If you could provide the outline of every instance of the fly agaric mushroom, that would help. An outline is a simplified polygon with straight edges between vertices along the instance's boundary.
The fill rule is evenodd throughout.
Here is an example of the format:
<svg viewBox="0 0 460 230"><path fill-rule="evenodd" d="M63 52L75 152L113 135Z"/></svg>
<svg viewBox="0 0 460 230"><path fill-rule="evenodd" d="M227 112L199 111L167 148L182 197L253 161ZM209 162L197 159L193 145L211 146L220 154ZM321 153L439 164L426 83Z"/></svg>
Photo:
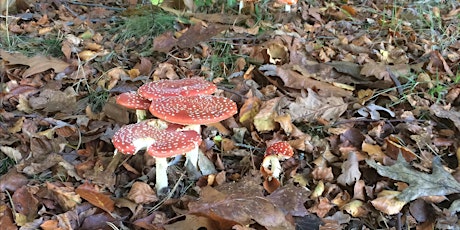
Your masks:
<svg viewBox="0 0 460 230"><path fill-rule="evenodd" d="M112 138L112 143L117 150L125 154L133 155L145 148L147 153L155 158L156 162L156 186L157 192L161 193L164 188L168 187L167 169L168 165L167 158L175 156L190 151L198 146L201 142L201 136L193 131L176 131L169 128L152 125L152 123L148 121L138 123L129 125L123 127L116 132Z"/></svg>
<svg viewBox="0 0 460 230"><path fill-rule="evenodd" d="M136 110L136 115L138 123L139 122L146 119L146 112L149 108L151 101L141 96L135 91L129 91L131 92L126 92L121 94L116 97L116 103L121 105L127 108Z"/></svg>
<svg viewBox="0 0 460 230"><path fill-rule="evenodd" d="M285 12L291 12L291 6L296 4L297 2L297 0L278 0L278 2L285 5Z"/></svg>
<svg viewBox="0 0 460 230"><path fill-rule="evenodd" d="M179 96L209 95L214 93L218 89L214 84L201 78L195 77L193 78L184 79L176 80L163 80L152 82L147 83L143 85L138 89L138 93L145 98L152 100L162 98L164 97Z"/></svg>
<svg viewBox="0 0 460 230"><path fill-rule="evenodd" d="M201 125L216 123L226 119L237 113L237 107L235 102L227 98L223 97L208 95L197 95L186 97L184 96L168 97L161 98L153 101L149 109L151 114L165 121L178 124L187 125L186 129L196 131L199 135L201 132ZM193 150L186 153L187 161L191 163L195 170L197 169L198 155L198 146Z"/></svg>
<svg viewBox="0 0 460 230"><path fill-rule="evenodd" d="M268 180L272 180L274 178L278 180L280 175L282 171L282 167L279 161L285 160L293 156L293 150L289 143L285 141L280 141L282 142L277 142L273 144L266 149L265 155L260 169L263 174L267 176Z"/></svg>

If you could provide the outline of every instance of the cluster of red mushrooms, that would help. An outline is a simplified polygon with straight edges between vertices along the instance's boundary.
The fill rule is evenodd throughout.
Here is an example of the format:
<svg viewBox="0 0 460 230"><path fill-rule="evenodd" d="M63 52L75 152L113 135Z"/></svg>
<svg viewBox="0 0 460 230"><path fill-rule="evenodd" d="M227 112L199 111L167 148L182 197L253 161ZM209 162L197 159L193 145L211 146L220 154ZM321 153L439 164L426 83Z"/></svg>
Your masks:
<svg viewBox="0 0 460 230"><path fill-rule="evenodd" d="M186 165L188 161L194 169L198 168L199 146L201 142L201 125L216 123L231 117L237 113L237 104L228 98L211 95L218 89L215 85L200 78L190 78L178 80L163 80L147 83L142 86L136 91L128 92L118 95L116 99L117 103L130 109L136 109L137 123L127 125L121 128L114 134L112 141L117 152L133 155L142 150L146 150L146 153L155 158L156 166L156 181L155 185L157 192L162 193L168 186L167 168L168 164L167 158L186 154ZM268 147L260 169L265 179L264 186L269 192L279 187L279 177L282 171L280 161L288 158L293 155L292 147L285 141L275 143ZM147 110L158 119L146 119Z"/></svg>
<svg viewBox="0 0 460 230"><path fill-rule="evenodd" d="M185 154L189 163L195 168L197 167L199 148L201 141L201 125L216 123L231 117L237 113L237 104L228 98L211 95L218 89L215 85L200 78L191 78L178 80L163 80L147 83L140 87L137 91L120 94L116 99L117 103L128 108L136 110L138 123L127 125L121 128L114 134L112 141L115 148L122 153L132 155L143 149L156 160L156 188L159 192L168 187L167 170L168 165L167 158ZM145 120L147 110L158 119Z"/></svg>

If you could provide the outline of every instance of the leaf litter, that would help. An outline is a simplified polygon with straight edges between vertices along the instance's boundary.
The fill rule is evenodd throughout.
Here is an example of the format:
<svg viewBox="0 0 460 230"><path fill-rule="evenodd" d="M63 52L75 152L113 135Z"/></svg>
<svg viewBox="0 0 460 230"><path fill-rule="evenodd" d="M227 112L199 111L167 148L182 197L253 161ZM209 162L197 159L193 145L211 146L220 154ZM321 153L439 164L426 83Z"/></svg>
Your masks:
<svg viewBox="0 0 460 230"><path fill-rule="evenodd" d="M458 1L447 1L441 5L432 0L424 3L368 1L360 4L297 2L288 14L278 2L246 2L238 15L238 3L188 1L182 9L167 1L158 6L133 7L136 2L122 3L104 1L97 4L71 2L67 3L39 1L33 5L12 0L11 6L0 28L0 120L0 219L3 229L113 229L235 229L258 229L423 228L450 229L458 225L459 164L459 118L460 94L459 82ZM141 152L133 156L116 155L110 139L120 127L135 122L135 112L121 107L114 102L119 93L137 90L144 82L198 76L219 85L216 95L227 97L238 103L239 114L223 122L203 127L199 166L207 170L197 179L185 172L184 159L167 169L171 187L166 197L155 192L155 160ZM287 141L295 151L295 156L281 163L282 175L274 191L267 191L259 170L266 147L278 141ZM164 26L149 25L152 13ZM0 13L6 12L2 1Z"/></svg>

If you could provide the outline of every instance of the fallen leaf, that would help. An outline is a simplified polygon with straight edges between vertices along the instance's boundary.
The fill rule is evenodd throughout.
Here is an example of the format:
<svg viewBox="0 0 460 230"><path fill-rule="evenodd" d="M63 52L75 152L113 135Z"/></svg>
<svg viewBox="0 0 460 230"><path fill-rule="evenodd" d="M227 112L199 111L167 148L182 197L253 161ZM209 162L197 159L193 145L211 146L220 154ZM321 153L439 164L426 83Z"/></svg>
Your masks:
<svg viewBox="0 0 460 230"><path fill-rule="evenodd" d="M147 184L143 182L135 181L137 182L134 182L127 196L127 198L133 201L138 204L143 204L158 201L158 197L156 196L156 192Z"/></svg>
<svg viewBox="0 0 460 230"><path fill-rule="evenodd" d="M371 203L376 209L384 213L389 215L393 215L399 213L403 207L407 202L399 200L397 197L401 194L399 191L394 191L384 190L378 194L376 199L372 200Z"/></svg>
<svg viewBox="0 0 460 230"><path fill-rule="evenodd" d="M7 65L17 65L17 64L29 66L30 68L23 73L22 77L26 78L32 75L43 72L47 70L52 69L57 73L63 72L70 65L63 61L56 58L52 58L40 56L37 56L30 58L18 53L11 54L3 50L0 50L0 55L4 60L8 62Z"/></svg>
<svg viewBox="0 0 460 230"><path fill-rule="evenodd" d="M4 204L0 205L0 224L3 230L17 230L18 228L14 223L14 221L11 209L7 206L7 205Z"/></svg>
<svg viewBox="0 0 460 230"><path fill-rule="evenodd" d="M329 97L321 97L311 89L307 88L308 94L307 98L301 97L297 97L295 102L291 103L285 113L289 113L291 116L293 121L298 122L304 121L309 122L314 122L318 119L322 119L331 122L336 121L347 109L347 105L342 98L333 96Z"/></svg>
<svg viewBox="0 0 460 230"><path fill-rule="evenodd" d="M5 191L13 192L20 188L28 183L28 179L24 175L19 173L15 170L9 170L8 172L0 177L0 191L4 192Z"/></svg>
<svg viewBox="0 0 460 230"><path fill-rule="evenodd" d="M267 197L270 200L279 208L286 214L294 216L304 216L308 214L308 212L304 204L309 198L310 192L307 188L303 187L299 187L292 184L290 184L276 190Z"/></svg>
<svg viewBox="0 0 460 230"><path fill-rule="evenodd" d="M209 229L218 229L214 222L208 218L192 215L185 215L185 220L179 221L172 224L167 225L163 225L166 230L174 230L178 229L185 230Z"/></svg>
<svg viewBox="0 0 460 230"><path fill-rule="evenodd" d="M342 163L342 174L337 178L337 182L342 185L350 185L354 184L357 180L359 180L361 176L361 172L359 170L359 164L356 153L352 151L348 153L348 156L346 161Z"/></svg>
<svg viewBox="0 0 460 230"><path fill-rule="evenodd" d="M85 183L76 188L75 191L80 197L86 200L93 205L109 213L113 212L115 203L108 195L103 194L95 189L91 184Z"/></svg>
<svg viewBox="0 0 460 230"><path fill-rule="evenodd" d="M262 103L260 110L254 118L254 122L253 122L256 129L260 132L266 132L274 130L276 127L276 123L273 119L278 115L277 112L278 104L279 104L281 97L277 97L272 99L268 101Z"/></svg>
<svg viewBox="0 0 460 230"><path fill-rule="evenodd" d="M215 221L218 226L218 229L229 229L233 226L238 224L243 225L249 225L253 220L270 230L273 229L294 229L294 226L286 218L283 212L278 208L268 199L260 195L259 193L253 194L249 191L243 191L233 190L232 193L228 194L221 192L211 187L208 186L203 188L200 195L201 199L195 202L189 203L189 207L190 213L201 216L207 217ZM253 189L260 190L257 188L251 188Z"/></svg>
<svg viewBox="0 0 460 230"><path fill-rule="evenodd" d="M367 164L376 170L380 175L388 177L392 179L401 181L409 184L409 187L403 190L397 197L400 201L408 202L424 196L441 196L456 193L460 193L460 185L450 173L443 168L439 157L434 157L432 164L432 174L423 173L419 171L413 170L410 166L400 154L395 164L391 166L383 166L372 160L366 160Z"/></svg>
<svg viewBox="0 0 460 230"><path fill-rule="evenodd" d="M12 194L12 199L11 201L14 205L14 210L18 213L23 214L27 221L28 222L32 221L39 215L37 214L38 210L38 206L39 202L37 198L29 190L27 186L22 186L22 187L15 191L13 195Z"/></svg>
<svg viewBox="0 0 460 230"><path fill-rule="evenodd" d="M81 199L79 195L75 193L74 189L75 188L62 185L60 185L56 183L51 183L47 182L46 184L48 191L50 191L54 199L61 207L63 210L68 211L74 209L77 205L77 204L81 203Z"/></svg>
<svg viewBox="0 0 460 230"><path fill-rule="evenodd" d="M441 106L440 104L436 103L431 106L430 107L431 112L432 112L437 116L441 118L443 118L450 119L454 124L459 131L460 131L460 112L457 111L450 108L450 106Z"/></svg>

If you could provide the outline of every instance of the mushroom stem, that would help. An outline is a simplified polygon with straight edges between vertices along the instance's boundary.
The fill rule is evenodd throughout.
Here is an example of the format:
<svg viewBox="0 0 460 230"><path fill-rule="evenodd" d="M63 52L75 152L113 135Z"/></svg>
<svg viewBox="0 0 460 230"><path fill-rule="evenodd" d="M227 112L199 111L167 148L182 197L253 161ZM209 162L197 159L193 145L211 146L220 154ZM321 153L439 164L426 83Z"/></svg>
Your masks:
<svg viewBox="0 0 460 230"><path fill-rule="evenodd" d="M238 14L241 14L241 12L244 7L244 0L240 0L239 3L239 9Z"/></svg>
<svg viewBox="0 0 460 230"><path fill-rule="evenodd" d="M286 4L285 7L285 12L291 12L291 5L290 4Z"/></svg>
<svg viewBox="0 0 460 230"><path fill-rule="evenodd" d="M189 162L190 162L194 168L198 170L198 155L199 147L197 144L194 149L186 153L185 152L186 158L186 165L188 161ZM199 134L201 134L201 125L189 125L180 130L192 130L198 133Z"/></svg>
<svg viewBox="0 0 460 230"><path fill-rule="evenodd" d="M147 115L146 110L142 110L138 109L136 111L136 115L137 121L138 123L146 119Z"/></svg>
<svg viewBox="0 0 460 230"><path fill-rule="evenodd" d="M266 156L263 161L261 167L264 167L265 171L270 172L271 172L271 176L274 178L279 179L279 177L282 171L282 167L278 158L276 155L268 155L270 156Z"/></svg>
<svg viewBox="0 0 460 230"><path fill-rule="evenodd" d="M167 158L155 158L156 160L156 182L155 187L157 192L160 193L163 189L168 187L168 183L167 170L168 165Z"/></svg>

